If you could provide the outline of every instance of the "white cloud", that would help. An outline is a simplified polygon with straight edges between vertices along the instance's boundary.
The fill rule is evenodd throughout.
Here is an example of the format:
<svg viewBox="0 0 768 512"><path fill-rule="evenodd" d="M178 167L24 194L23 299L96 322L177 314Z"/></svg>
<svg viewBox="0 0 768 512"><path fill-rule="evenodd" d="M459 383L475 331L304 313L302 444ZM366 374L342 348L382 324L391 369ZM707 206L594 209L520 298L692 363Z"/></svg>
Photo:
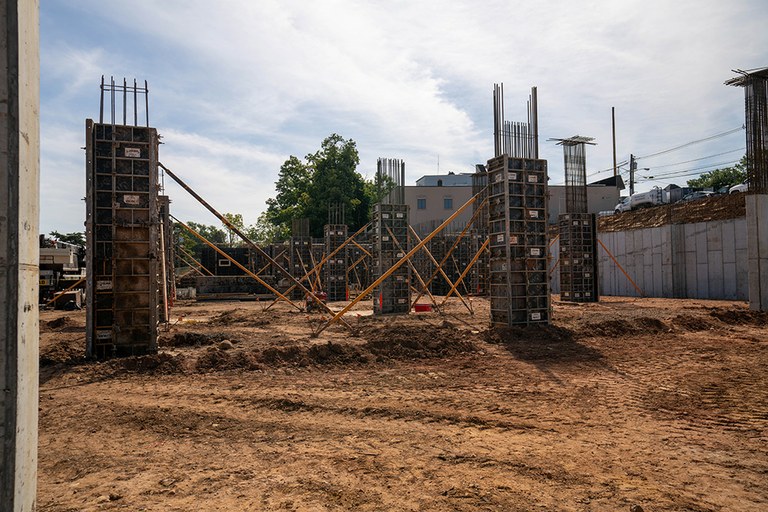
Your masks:
<svg viewBox="0 0 768 512"><path fill-rule="evenodd" d="M100 74L149 80L152 124L166 137L161 152L163 163L204 185L205 199L240 210L252 223L272 191L280 164L291 154L301 157L318 149L323 138L335 132L356 141L361 154L361 173L370 172L378 156L404 158L410 182L437 169L438 154L441 170L472 171L472 164L486 160L492 151L491 84L505 82L507 119L523 119L530 85L539 86L541 155L549 160L553 182L561 181L562 149L544 139L579 134L595 137L599 145L588 149L588 168L598 170L611 166L611 105L616 107L618 157L649 153L739 126L743 121L742 91L722 85L733 67L764 67L768 14L760 1L610 1L537 3L445 1L440 2L260 1L115 1L107 3L94 0L81 2L44 2L40 9L66 17L49 38L43 32L43 136L58 131L56 144L81 137L83 117L95 117ZM666 163L709 155L744 145L739 134L670 155ZM193 206L176 197L174 206L195 221ZM52 143L43 139L44 165L54 165ZM43 198L59 211L61 189L51 196L43 185ZM84 172L67 158L68 176ZM56 218L48 214L44 201L43 222Z"/></svg>

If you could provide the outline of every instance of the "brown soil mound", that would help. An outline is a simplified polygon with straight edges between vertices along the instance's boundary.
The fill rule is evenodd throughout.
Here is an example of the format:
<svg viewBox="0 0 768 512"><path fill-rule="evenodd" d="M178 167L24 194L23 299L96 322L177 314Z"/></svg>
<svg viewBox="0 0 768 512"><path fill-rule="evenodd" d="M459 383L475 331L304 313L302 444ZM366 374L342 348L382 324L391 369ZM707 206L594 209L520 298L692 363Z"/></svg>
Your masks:
<svg viewBox="0 0 768 512"><path fill-rule="evenodd" d="M710 313L711 316L727 324L732 324L763 326L768 325L768 312L763 312L744 309L736 309L714 308Z"/></svg>
<svg viewBox="0 0 768 512"><path fill-rule="evenodd" d="M200 372L204 372L239 369L242 370L254 370L261 369L258 359L253 353L242 351L223 351L216 348L211 348L199 357L195 364L195 369Z"/></svg>
<svg viewBox="0 0 768 512"><path fill-rule="evenodd" d="M176 333L169 338L164 336L158 337L158 342L159 346L164 347L201 346L207 346L222 341L228 337L221 333L208 334L193 332L182 332L180 333Z"/></svg>
<svg viewBox="0 0 768 512"><path fill-rule="evenodd" d="M242 309L235 309L223 312L211 318L210 324L221 325L228 325L237 324L241 326L256 327L267 325L271 323L269 319L261 318L257 318L253 311Z"/></svg>
<svg viewBox="0 0 768 512"><path fill-rule="evenodd" d="M85 356L85 340L79 337L75 339L60 339L41 348L39 360L41 366L48 366L58 364L70 364L83 361Z"/></svg>
<svg viewBox="0 0 768 512"><path fill-rule="evenodd" d="M702 316L694 316L686 314L682 314L676 316L671 319L671 323L676 329L685 331L696 332L713 329L716 328L721 327L721 324L715 320L710 319Z"/></svg>
<svg viewBox="0 0 768 512"><path fill-rule="evenodd" d="M104 365L107 374L112 373L117 374L126 373L153 374L151 375L185 373L186 369L185 360L187 359L183 356L166 353L162 353L148 355L128 357L109 360Z"/></svg>
<svg viewBox="0 0 768 512"><path fill-rule="evenodd" d="M58 329L67 326L71 325L73 322L68 316L64 316L47 322L45 324L48 328L53 329Z"/></svg>
<svg viewBox="0 0 768 512"><path fill-rule="evenodd" d="M369 327L360 334L368 340L362 347L379 359L418 359L438 357L447 357L463 353L477 352L478 349L475 344L466 339L466 333L462 331L452 328L450 323L444 322L441 327L430 329L415 326L379 327Z"/></svg>
<svg viewBox="0 0 768 512"><path fill-rule="evenodd" d="M631 211L598 218L598 230L602 232L621 231L657 227L669 224L680 224L737 218L745 216L745 194L729 194L713 196L695 201L683 202Z"/></svg>

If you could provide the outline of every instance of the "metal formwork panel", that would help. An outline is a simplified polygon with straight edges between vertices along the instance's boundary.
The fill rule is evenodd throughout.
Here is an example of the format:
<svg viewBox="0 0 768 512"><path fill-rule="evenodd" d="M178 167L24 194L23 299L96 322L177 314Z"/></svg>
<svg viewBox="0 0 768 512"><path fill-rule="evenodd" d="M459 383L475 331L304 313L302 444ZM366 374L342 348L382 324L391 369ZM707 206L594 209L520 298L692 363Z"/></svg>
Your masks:
<svg viewBox="0 0 768 512"><path fill-rule="evenodd" d="M374 228L373 241L373 279L377 279L404 257L408 250L408 206L400 204L385 204L377 203L374 207L373 222ZM374 290L373 298L374 314L385 314L408 313L410 309L410 269L407 264L403 264Z"/></svg>
<svg viewBox="0 0 768 512"><path fill-rule="evenodd" d="M328 294L328 299L334 301L348 300L347 279L347 267L349 263L347 257L348 248L345 246L326 261L324 268L325 283L325 287L324 291ZM329 225L324 226L325 242L325 254L329 255L338 249L348 239L348 226L343 224L339 225Z"/></svg>
<svg viewBox="0 0 768 512"><path fill-rule="evenodd" d="M599 298L598 286L597 243L596 219L594 214L583 213L579 214L561 214L558 219L560 240L559 241L560 252L559 257L561 300L572 302L597 302Z"/></svg>
<svg viewBox="0 0 768 512"><path fill-rule="evenodd" d="M518 324L549 323L550 315L549 278L547 267L548 239L547 232L547 165L546 160L513 158L503 155L488 161L489 189L489 220L491 323L495 325L509 326Z"/></svg>
<svg viewBox="0 0 768 512"><path fill-rule="evenodd" d="M160 279L158 266L160 259L158 189L157 182L158 140L155 128L103 124L86 120L87 215L86 222L87 252L87 305L86 352L89 357L105 358L113 356L132 355L156 351Z"/></svg>

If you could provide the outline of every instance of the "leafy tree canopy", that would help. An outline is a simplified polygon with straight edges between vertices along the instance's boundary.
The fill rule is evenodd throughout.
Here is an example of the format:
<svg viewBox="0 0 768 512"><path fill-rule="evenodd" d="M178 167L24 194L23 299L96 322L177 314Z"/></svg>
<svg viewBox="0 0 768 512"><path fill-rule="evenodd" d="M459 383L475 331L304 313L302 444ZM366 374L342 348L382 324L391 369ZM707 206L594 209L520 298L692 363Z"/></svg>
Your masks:
<svg viewBox="0 0 768 512"><path fill-rule="evenodd" d="M702 174L697 178L686 181L689 187L702 188L710 188L717 190L724 187L728 187L745 182L747 178L747 172L746 155L739 162L733 166L715 170Z"/></svg>
<svg viewBox="0 0 768 512"><path fill-rule="evenodd" d="M51 231L49 234L52 238L58 241L68 243L82 247L85 247L86 244L85 235L83 232L76 232L68 233L64 234L57 231Z"/></svg>
<svg viewBox="0 0 768 512"><path fill-rule="evenodd" d="M267 201L268 207L263 222L270 223L278 228L273 234L289 234L292 219L309 218L311 237L321 237L323 233L323 226L328 223L329 207L340 206L344 208L346 222L352 230L356 230L368 221L372 202L372 187L366 184L366 180L356 170L359 164L359 154L354 140L344 138L337 134L332 134L323 141L319 150L306 156L304 162L293 155L282 165L276 185L276 197Z"/></svg>

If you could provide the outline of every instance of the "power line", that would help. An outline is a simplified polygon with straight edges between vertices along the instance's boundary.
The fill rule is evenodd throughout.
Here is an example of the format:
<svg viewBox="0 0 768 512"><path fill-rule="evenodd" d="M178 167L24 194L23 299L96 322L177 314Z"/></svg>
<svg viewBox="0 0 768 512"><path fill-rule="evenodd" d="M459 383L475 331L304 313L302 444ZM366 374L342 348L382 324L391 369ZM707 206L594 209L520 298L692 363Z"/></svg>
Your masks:
<svg viewBox="0 0 768 512"><path fill-rule="evenodd" d="M660 155L675 151L692 145L726 136L735 133L744 129L744 126L730 130L723 132L707 137L688 142L684 144L671 148L647 155L636 157L637 160L654 157Z"/></svg>
<svg viewBox="0 0 768 512"><path fill-rule="evenodd" d="M696 171L700 171L714 167L718 168L721 166L729 167L735 165L740 161L729 161L696 168L674 171L658 174L654 174L653 177L668 178L689 176L695 174L701 174L701 172L694 172ZM684 174L686 173L694 173L692 174Z"/></svg>
<svg viewBox="0 0 768 512"><path fill-rule="evenodd" d="M653 169L675 166L676 165L681 165L687 163L704 160L718 156L720 156L731 153L739 151L743 151L747 148L743 147L707 156L690 160L679 162L671 164L658 165L654 165Z"/></svg>

